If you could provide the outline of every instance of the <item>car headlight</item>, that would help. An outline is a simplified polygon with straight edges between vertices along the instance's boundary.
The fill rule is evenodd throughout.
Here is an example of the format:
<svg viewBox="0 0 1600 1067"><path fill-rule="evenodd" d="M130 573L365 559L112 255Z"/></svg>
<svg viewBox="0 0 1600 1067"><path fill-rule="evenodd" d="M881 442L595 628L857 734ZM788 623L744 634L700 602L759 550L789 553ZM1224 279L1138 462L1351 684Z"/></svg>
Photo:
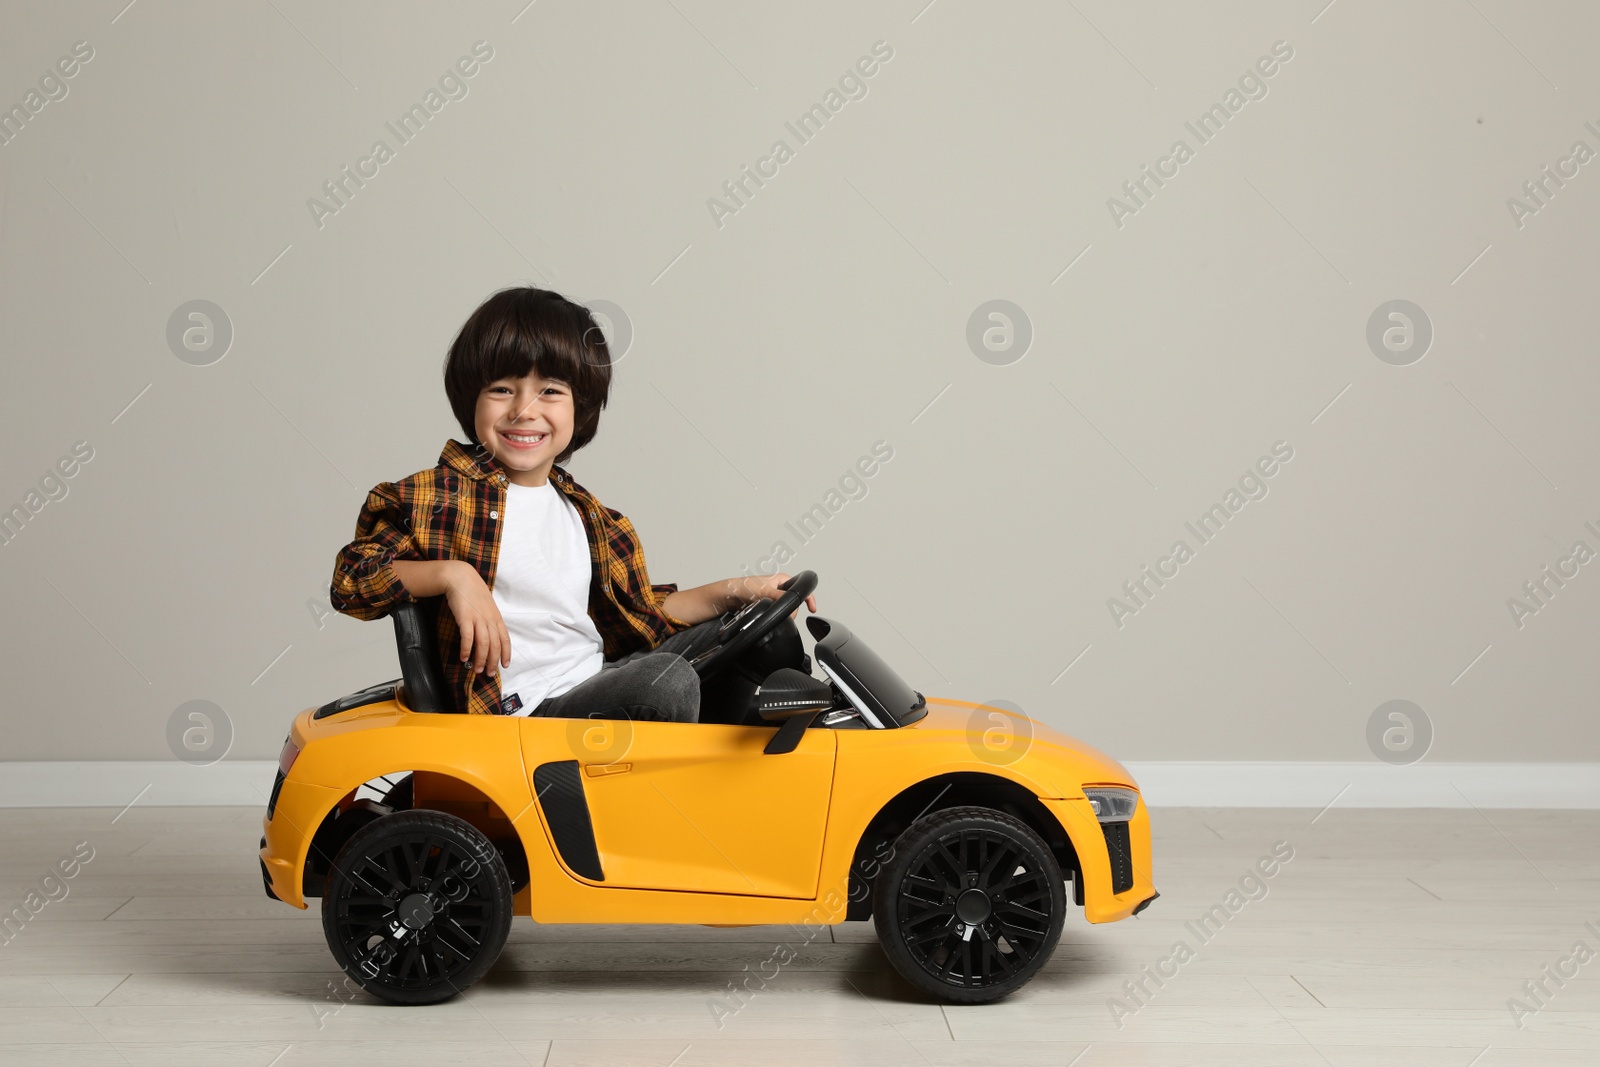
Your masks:
<svg viewBox="0 0 1600 1067"><path fill-rule="evenodd" d="M1139 795L1135 790L1117 787L1098 786L1084 788L1084 792L1099 822L1103 823L1126 822L1132 818L1137 807Z"/></svg>

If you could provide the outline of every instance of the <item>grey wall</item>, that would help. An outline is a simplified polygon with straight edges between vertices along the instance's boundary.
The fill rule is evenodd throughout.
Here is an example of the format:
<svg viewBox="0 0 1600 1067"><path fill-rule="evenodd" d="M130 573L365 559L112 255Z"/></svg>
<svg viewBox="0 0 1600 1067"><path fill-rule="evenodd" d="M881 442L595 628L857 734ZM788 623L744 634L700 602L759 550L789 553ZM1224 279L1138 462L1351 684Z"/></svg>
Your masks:
<svg viewBox="0 0 1600 1067"><path fill-rule="evenodd" d="M633 331L598 441L571 464L576 476L641 529L655 580L697 584L753 567L781 540L822 577L818 598L929 694L1009 701L1126 759L1369 759L1368 720L1386 700L1412 700L1433 724L1432 760L1594 760L1598 564L1587 564L1519 627L1506 601L1580 540L1600 552L1593 294L1600 162L1585 165L1537 211L1516 219L1507 201L1580 142L1600 151L1600 81L1589 53L1600 11L1580 3L1031 3L673 3L231 4L6 5L0 104L15 105L81 40L94 54L0 151L3 210L0 506L18 505L80 440L94 453L0 552L6 759L168 759L168 721L186 701L209 700L233 723L232 759L273 757L294 711L396 673L388 625L316 614L367 487L431 465L453 426L438 374L446 344L470 310L499 286L534 283L623 308ZM1294 453L1209 544L1185 529L1280 440ZM880 40L894 53L808 144L785 129ZM804 547L786 528L881 440L894 454ZM405 146L385 129L481 40L490 58ZM219 306L235 332L229 348L178 358L167 339L169 317L199 298ZM1281 40L1294 52L1208 144L1186 129ZM1368 342L1368 319L1402 298L1421 307L1434 338L1384 362ZM980 359L967 339L973 313L997 298L1022 309L1032 343ZM382 138L395 156L320 226L306 202ZM795 152L740 210L716 223L707 201L782 138ZM1182 538L1195 555L1119 626L1107 601ZM1119 225L1107 202L1181 138L1194 156Z"/></svg>

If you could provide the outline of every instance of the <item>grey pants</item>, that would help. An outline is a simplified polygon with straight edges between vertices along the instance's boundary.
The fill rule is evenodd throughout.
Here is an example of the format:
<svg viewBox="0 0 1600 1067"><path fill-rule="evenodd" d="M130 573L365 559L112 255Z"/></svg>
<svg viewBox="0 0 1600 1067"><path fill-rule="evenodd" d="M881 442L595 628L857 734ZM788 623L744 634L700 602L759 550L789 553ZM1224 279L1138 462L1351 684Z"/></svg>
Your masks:
<svg viewBox="0 0 1600 1067"><path fill-rule="evenodd" d="M620 719L646 721L697 722L700 709L700 683L698 674L687 660L715 645L722 618L713 618L671 635L653 649L632 652L605 663L599 672L566 692L543 700L530 714L542 717Z"/></svg>

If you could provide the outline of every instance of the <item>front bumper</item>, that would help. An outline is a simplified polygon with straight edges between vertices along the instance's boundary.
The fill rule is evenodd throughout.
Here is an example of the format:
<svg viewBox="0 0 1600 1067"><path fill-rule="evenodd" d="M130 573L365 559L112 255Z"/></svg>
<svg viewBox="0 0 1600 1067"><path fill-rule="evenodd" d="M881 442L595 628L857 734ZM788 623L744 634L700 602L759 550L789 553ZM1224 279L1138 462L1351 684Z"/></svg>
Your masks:
<svg viewBox="0 0 1600 1067"><path fill-rule="evenodd" d="M1125 823L1100 824L1086 798L1041 799L1041 803L1061 822L1076 850L1081 868L1081 878L1076 888L1088 922L1105 923L1126 918L1143 909L1157 894L1152 879L1149 816L1142 797L1132 819Z"/></svg>

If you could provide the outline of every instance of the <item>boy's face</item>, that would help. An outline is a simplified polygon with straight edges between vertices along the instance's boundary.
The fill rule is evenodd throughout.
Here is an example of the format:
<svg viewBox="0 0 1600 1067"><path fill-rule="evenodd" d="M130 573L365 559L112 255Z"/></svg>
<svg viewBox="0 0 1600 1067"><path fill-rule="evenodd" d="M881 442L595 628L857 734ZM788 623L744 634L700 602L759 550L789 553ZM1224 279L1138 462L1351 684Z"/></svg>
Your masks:
<svg viewBox="0 0 1600 1067"><path fill-rule="evenodd" d="M524 377L499 379L488 384L479 394L475 412L475 427L479 440L496 459L511 481L519 485L534 486L544 484L555 459L570 444L575 420L574 399L570 385L560 380L541 378L536 370Z"/></svg>

